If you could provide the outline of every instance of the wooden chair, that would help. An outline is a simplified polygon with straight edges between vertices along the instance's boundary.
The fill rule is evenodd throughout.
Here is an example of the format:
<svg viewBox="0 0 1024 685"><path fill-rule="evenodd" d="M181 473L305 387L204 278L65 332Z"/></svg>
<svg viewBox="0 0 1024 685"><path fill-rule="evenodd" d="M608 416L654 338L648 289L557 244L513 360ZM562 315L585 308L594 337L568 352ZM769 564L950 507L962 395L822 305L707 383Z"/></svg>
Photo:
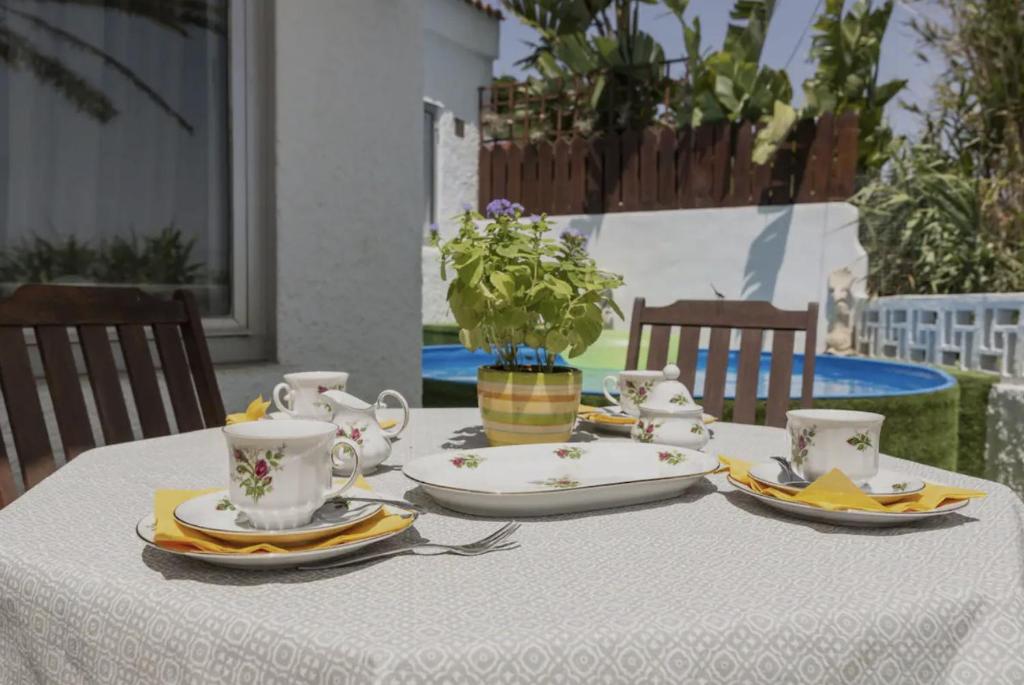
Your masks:
<svg viewBox="0 0 1024 685"><path fill-rule="evenodd" d="M31 488L57 468L30 360L30 347L22 329L33 329L56 419L60 439L67 461L96 445L82 389L68 328L76 331L105 444L135 440L107 326L115 327L142 434L146 438L168 435L170 428L145 330L151 327L178 430L183 432L224 424L225 412L195 300L191 293L179 289L170 300L157 299L135 288L24 285L0 303L0 392L3 396L26 489ZM0 435L0 508L16 497L9 458Z"/></svg>
<svg viewBox="0 0 1024 685"><path fill-rule="evenodd" d="M702 402L705 412L717 416L722 415L732 329L740 330L740 347L734 408L732 420L738 423L755 423L758 376L764 331L773 331L772 354L765 423L770 426L784 427L789 401L795 333L802 330L805 334L804 359L800 407L810 407L812 403L818 309L817 303L809 303L807 310L780 310L767 302L714 300L692 301L681 300L663 307L647 307L644 298L637 298L634 303L625 369L638 369L641 337L645 325L651 328L647 360L647 369L660 369L666 364L672 327L680 327L677 363L681 371L680 380L690 388L694 388L701 328L711 328Z"/></svg>

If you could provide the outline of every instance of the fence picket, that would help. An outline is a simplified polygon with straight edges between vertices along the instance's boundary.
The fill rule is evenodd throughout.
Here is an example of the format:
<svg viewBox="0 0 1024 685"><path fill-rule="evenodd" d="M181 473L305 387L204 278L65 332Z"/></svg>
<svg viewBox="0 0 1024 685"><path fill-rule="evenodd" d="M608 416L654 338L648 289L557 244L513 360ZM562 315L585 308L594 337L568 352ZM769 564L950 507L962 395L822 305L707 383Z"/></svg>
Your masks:
<svg viewBox="0 0 1024 685"><path fill-rule="evenodd" d="M852 112L836 117L825 113L816 120L802 120L768 163L758 166L751 161L754 144L762 124L724 122L677 130L659 126L589 137L571 134L552 140L482 142L479 149L479 207L496 197L507 197L524 205L528 212L556 214L595 213L681 208L787 204L847 199L853 193L857 162L858 117Z"/></svg>
<svg viewBox="0 0 1024 685"><path fill-rule="evenodd" d="M672 209L677 206L676 185L676 150L677 140L675 132L667 127L662 127L658 135L657 172L657 192L656 209Z"/></svg>
<svg viewBox="0 0 1024 685"><path fill-rule="evenodd" d="M556 141L554 149L554 179L552 203L553 212L559 214L567 214L572 213L571 208L570 169L571 149L570 142L563 138Z"/></svg>
<svg viewBox="0 0 1024 685"><path fill-rule="evenodd" d="M640 159L639 168L640 172L639 185L639 209L646 211L658 209L658 145L659 141L658 130L652 127L648 127L643 131L640 146Z"/></svg>

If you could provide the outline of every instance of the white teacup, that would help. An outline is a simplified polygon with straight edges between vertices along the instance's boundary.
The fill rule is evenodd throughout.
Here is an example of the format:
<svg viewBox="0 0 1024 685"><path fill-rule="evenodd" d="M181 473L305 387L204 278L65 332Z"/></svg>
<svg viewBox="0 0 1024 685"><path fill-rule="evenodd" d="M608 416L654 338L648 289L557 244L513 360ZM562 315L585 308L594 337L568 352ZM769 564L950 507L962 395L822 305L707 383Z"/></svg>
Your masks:
<svg viewBox="0 0 1024 685"><path fill-rule="evenodd" d="M789 439L789 460L795 471L811 482L834 469L838 469L856 483L861 484L877 474L879 466L879 442L884 416L880 414L851 410L801 409L787 412L787 431Z"/></svg>
<svg viewBox="0 0 1024 685"><path fill-rule="evenodd" d="M284 374L284 381L273 388L272 396L276 407L285 414L293 418L305 418L329 420L330 410L320 397L320 393L332 390L345 391L349 374L345 372L321 371L312 371Z"/></svg>
<svg viewBox="0 0 1024 685"><path fill-rule="evenodd" d="M628 415L639 418L640 413L639 406L643 404L650 395L655 385L665 379L664 371L658 370L626 370L614 375L606 376L603 380L603 391L608 401L617 406ZM611 391L617 387L619 394L618 400L612 396Z"/></svg>
<svg viewBox="0 0 1024 685"><path fill-rule="evenodd" d="M356 442L344 437L337 437L337 426L330 422L300 419L289 421L256 421L229 425L222 429L227 443L229 463L229 496L232 504L246 515L254 527L267 530L279 530L299 527L309 522L328 497L338 495L351 487L359 476L361 451ZM340 489L332 487L332 465L341 448L347 448L356 463L351 475Z"/></svg>

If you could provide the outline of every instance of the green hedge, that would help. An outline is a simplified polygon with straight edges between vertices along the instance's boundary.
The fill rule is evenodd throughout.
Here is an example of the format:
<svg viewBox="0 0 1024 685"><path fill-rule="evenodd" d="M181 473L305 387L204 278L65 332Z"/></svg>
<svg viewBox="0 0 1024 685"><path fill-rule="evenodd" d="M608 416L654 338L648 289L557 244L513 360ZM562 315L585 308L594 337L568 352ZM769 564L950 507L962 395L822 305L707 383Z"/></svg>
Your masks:
<svg viewBox="0 0 1024 685"><path fill-rule="evenodd" d="M984 478L987 431L987 415L988 403L991 387L1001 379L994 374L959 370L952 367L940 367L956 378L960 391L958 425L959 441L957 465L957 472Z"/></svg>

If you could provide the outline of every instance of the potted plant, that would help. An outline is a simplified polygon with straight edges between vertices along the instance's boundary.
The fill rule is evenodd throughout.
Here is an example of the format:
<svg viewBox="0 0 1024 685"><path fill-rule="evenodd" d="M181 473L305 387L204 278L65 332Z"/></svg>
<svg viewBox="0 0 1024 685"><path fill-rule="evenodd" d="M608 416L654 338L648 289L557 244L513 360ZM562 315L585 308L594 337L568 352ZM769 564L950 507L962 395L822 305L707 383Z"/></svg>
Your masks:
<svg viewBox="0 0 1024 685"><path fill-rule="evenodd" d="M524 218L522 205L498 198L486 206L487 224L477 226L485 217L468 210L461 215L459 234L447 241L433 240L440 250L442 281L452 276L446 299L460 329L460 341L470 350L485 350L495 354L495 363L478 369L478 399L485 431L492 445L520 444L564 441L570 437L578 409L582 387L582 374L578 369L557 365L557 356L565 351L578 356L597 340L603 329L603 312L607 305L622 319L622 313L611 297L611 291L623 284L622 276L599 270L587 252L585 237L567 231L558 240L545 236L552 229L545 215Z"/></svg>

